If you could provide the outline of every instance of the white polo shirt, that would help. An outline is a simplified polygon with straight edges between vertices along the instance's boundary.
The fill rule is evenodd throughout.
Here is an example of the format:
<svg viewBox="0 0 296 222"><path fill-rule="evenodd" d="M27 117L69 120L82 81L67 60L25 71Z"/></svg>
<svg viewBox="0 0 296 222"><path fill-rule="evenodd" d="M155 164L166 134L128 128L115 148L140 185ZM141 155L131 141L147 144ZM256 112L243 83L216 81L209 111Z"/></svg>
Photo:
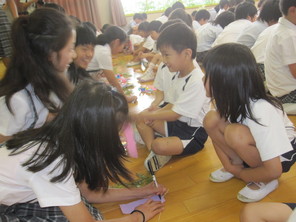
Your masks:
<svg viewBox="0 0 296 222"><path fill-rule="evenodd" d="M279 24L267 44L265 64L265 71L267 86L273 96L280 97L287 94L296 89L296 80L291 73L289 69L288 65L296 63L296 25L292 23L288 20L283 17L279 19Z"/></svg>
<svg viewBox="0 0 296 222"><path fill-rule="evenodd" d="M268 26L268 24L267 23L260 20L257 20L249 26L244 29L240 34L237 40L237 43L241 43L241 44L245 45L250 48L253 46L261 32L265 30Z"/></svg>
<svg viewBox="0 0 296 222"><path fill-rule="evenodd" d="M219 35L223 30L223 28L219 25L213 25L212 23L208 23L204 25L196 32L195 33L197 37L197 52L201 52L210 50L212 46L213 43Z"/></svg>
<svg viewBox="0 0 296 222"><path fill-rule="evenodd" d="M252 22L246 19L241 19L233 22L226 26L222 32L216 39L214 43L213 42L212 47L226 43L230 43L237 42L237 40L241 32L245 30L246 28L252 24Z"/></svg>
<svg viewBox="0 0 296 222"><path fill-rule="evenodd" d="M95 46L94 55L87 68L87 71L97 70L100 69L109 70L113 70L112 57L112 53L109 44L104 44L106 45L97 45Z"/></svg>
<svg viewBox="0 0 296 222"><path fill-rule="evenodd" d="M278 25L279 24L275 24L271 26L270 26L263 31L258 37L255 43L251 49L256 59L257 63L259 63L264 64L265 58L265 53L267 44L270 37Z"/></svg>

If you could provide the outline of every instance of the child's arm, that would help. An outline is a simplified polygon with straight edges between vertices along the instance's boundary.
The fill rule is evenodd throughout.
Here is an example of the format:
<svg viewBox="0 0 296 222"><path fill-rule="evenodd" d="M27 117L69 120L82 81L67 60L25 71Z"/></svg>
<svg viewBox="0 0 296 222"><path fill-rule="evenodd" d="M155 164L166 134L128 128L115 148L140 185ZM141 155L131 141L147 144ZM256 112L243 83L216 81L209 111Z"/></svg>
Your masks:
<svg viewBox="0 0 296 222"><path fill-rule="evenodd" d="M155 97L154 101L153 101L148 109L149 111L153 111L158 109L158 105L163 101L164 97L164 92L160 90L157 89L155 93Z"/></svg>
<svg viewBox="0 0 296 222"><path fill-rule="evenodd" d="M177 113L170 109L160 109L162 110L152 111L154 112L144 111L139 114L138 115L138 119L147 120L145 121L154 120L159 120L170 121L174 121L178 120L181 116L181 115Z"/></svg>
<svg viewBox="0 0 296 222"><path fill-rule="evenodd" d="M104 75L107 79L110 84L111 85L117 89L117 91L121 93L121 94L125 94L124 93L121 86L115 76L114 72L111 70L105 70L104 68L103 73Z"/></svg>
<svg viewBox="0 0 296 222"><path fill-rule="evenodd" d="M148 59L152 59L155 55L155 53L154 52L150 52L144 53L145 52L141 52L140 51L139 56L141 59L147 58Z"/></svg>

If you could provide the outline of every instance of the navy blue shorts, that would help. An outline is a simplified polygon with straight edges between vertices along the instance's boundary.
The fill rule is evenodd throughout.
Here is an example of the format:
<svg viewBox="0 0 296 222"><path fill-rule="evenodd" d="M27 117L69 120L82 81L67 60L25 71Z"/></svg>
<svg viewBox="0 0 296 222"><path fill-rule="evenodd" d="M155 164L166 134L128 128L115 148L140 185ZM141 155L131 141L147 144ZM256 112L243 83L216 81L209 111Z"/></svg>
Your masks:
<svg viewBox="0 0 296 222"><path fill-rule="evenodd" d="M293 210L296 208L296 203L283 203L287 205Z"/></svg>
<svg viewBox="0 0 296 222"><path fill-rule="evenodd" d="M181 156L191 155L196 153L204 148L204 145L208 137L207 133L203 127L192 127L185 123L178 120L176 121L170 122L166 122L167 128L167 135L165 135L170 137L174 136L179 137L182 142L184 146L184 150L183 151L180 155Z"/></svg>

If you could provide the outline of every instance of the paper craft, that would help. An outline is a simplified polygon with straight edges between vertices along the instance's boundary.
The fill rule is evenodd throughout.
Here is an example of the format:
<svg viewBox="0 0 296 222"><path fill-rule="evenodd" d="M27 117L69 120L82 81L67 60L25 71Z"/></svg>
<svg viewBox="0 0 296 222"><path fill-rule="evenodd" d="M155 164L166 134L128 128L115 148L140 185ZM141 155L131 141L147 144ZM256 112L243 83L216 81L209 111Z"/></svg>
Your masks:
<svg viewBox="0 0 296 222"><path fill-rule="evenodd" d="M140 205L144 204L148 199L148 198L144 198L146 199L142 199L135 201L131 202L127 204L121 204L120 207L123 214L130 214L133 210ZM156 195L149 198L150 200L151 199L155 201L161 201L162 203L165 202L165 199L162 195L161 200L159 199L158 195Z"/></svg>
<svg viewBox="0 0 296 222"><path fill-rule="evenodd" d="M130 157L137 158L138 158L138 154L136 144L134 137L133 129L130 123L126 123L124 127L124 131L123 131L126 141L126 148Z"/></svg>

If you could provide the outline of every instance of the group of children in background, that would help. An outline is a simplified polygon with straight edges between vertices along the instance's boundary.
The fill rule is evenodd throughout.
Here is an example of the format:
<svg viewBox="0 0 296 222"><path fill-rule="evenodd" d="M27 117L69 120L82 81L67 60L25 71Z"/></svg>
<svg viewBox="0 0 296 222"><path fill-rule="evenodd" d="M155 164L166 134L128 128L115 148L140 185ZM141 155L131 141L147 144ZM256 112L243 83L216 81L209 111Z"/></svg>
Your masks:
<svg viewBox="0 0 296 222"><path fill-rule="evenodd" d="M217 183L225 182L235 177L244 181L248 184L238 192L237 197L241 202L258 202L279 186L278 179L283 172L288 172L296 160L296 135L294 127L284 111L283 103L295 104L296 48L296 0L265 0L259 12L252 1L221 1L217 8L209 11L202 9L190 15L186 13L183 3L177 2L155 21L147 22L144 14L136 13L131 23L129 35L121 28L111 25L105 26L100 35L96 35L97 30L91 23L76 21L76 26L64 12L44 7L15 20L12 27L13 53L4 78L0 82L0 206L0 221L28 221L36 217L43 221L85 221L104 220L98 210L88 203L99 203L148 197L152 195L163 195L166 191L165 186L150 184L141 188L107 189L110 181L123 184L123 179L132 181L130 173L123 163L126 156L119 134L129 119L128 102L135 102L138 97L125 95L114 73L111 56L122 52L130 41L134 57L127 65L134 66L144 60L148 61L146 72L139 78L139 82L153 81L156 88L155 98L147 109L134 116L137 131L150 153L144 162L145 167L157 171L174 156L185 156L194 154L203 149L206 141L210 137L222 167L210 174L210 180ZM292 203L258 203L248 205L242 210L241 218L242 222L265 220L276 217L280 221L286 221L296 206ZM164 209L164 203L149 200L127 216L111 221L147 221Z"/></svg>

